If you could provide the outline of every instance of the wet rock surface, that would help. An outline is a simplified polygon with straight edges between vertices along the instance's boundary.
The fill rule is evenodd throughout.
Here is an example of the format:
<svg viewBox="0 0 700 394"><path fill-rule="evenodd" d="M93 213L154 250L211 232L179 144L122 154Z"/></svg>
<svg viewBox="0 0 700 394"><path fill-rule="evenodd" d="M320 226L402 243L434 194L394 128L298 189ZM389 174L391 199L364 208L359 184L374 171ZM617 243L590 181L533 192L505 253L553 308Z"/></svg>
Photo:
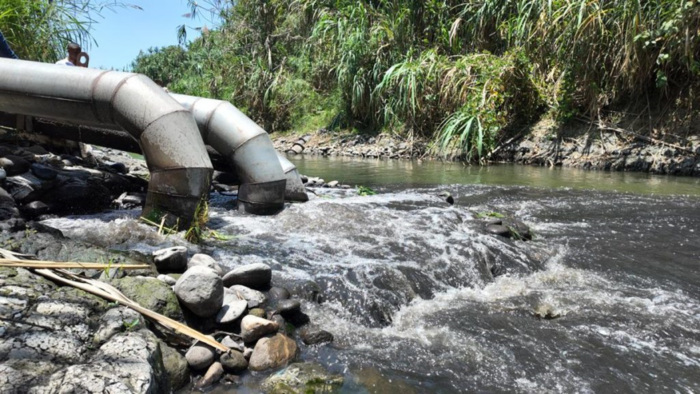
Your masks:
<svg viewBox="0 0 700 394"><path fill-rule="evenodd" d="M295 341L282 334L279 333L272 336L262 338L257 342L249 361L249 369L253 371L262 371L282 367L291 361L296 357L298 350Z"/></svg>

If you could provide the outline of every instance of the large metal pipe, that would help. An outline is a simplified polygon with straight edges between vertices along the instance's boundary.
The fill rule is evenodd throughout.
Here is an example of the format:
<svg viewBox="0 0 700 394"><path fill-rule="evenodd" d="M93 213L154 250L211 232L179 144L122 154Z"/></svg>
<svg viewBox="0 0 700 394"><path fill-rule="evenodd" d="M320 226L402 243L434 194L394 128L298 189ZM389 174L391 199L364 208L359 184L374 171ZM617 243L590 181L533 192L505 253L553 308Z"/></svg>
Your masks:
<svg viewBox="0 0 700 394"><path fill-rule="evenodd" d="M277 152L278 157L287 181L285 193L285 199L291 201L305 202L308 201L308 196L300 175L295 165L282 154Z"/></svg>
<svg viewBox="0 0 700 394"><path fill-rule="evenodd" d="M173 223L177 217L182 225L189 223L201 198L208 192L213 168L199 133L197 125L189 112L180 105L161 88L145 76L138 74L73 67L66 67L20 60L0 59L0 111L12 113L50 118L78 124L108 127L119 126L138 140L151 173L144 215L171 213L166 222Z"/></svg>
<svg viewBox="0 0 700 394"><path fill-rule="evenodd" d="M229 102L183 95L171 94L179 103L193 114L205 143L210 146L225 158L241 182L238 193L239 207L250 213L261 214L273 214L283 209L285 196L286 177L267 132Z"/></svg>

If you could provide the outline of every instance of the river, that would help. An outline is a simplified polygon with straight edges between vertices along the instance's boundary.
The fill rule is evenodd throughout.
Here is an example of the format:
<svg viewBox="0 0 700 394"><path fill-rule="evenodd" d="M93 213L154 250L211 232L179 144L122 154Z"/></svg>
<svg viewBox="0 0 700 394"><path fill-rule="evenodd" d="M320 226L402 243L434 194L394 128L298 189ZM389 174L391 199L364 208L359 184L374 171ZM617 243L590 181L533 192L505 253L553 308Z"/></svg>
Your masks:
<svg viewBox="0 0 700 394"><path fill-rule="evenodd" d="M303 302L303 308L314 323L336 335L333 346L302 347L302 360L316 360L346 378L343 393L449 393L458 392L587 393L692 393L700 390L700 179L503 165L472 167L455 164L310 158L293 159L301 173L374 188L378 195L359 197L354 190L318 189L307 204L290 204L282 213L271 217L254 217L230 209L236 204L232 197L216 195L211 200L210 227L233 239L207 242L201 249L224 263L264 261L273 267L275 282L292 285L314 280L322 290L323 303ZM124 248L148 251L176 241L152 235L152 230L134 221L135 211L118 211L107 214L50 220L50 224L62 229L67 236ZM536 233L533 242L518 241L487 234L478 213L494 211L524 221ZM454 206L437 195L446 190L455 197ZM502 275L492 275L496 266Z"/></svg>

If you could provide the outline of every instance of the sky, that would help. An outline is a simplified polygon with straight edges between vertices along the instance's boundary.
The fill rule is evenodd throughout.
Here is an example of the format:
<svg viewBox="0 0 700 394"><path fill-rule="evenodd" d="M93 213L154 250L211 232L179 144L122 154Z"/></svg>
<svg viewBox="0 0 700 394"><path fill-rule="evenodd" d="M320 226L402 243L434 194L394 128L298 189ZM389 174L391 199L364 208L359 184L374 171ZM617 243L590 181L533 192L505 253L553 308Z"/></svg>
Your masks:
<svg viewBox="0 0 700 394"><path fill-rule="evenodd" d="M177 44L177 26L184 24L194 27L202 26L206 21L193 20L182 16L190 11L187 5L187 0L123 0L123 2L139 6L144 10L129 8L119 8L114 11L104 10L101 17L96 17L97 23L92 26L92 34L97 43L92 45L87 51L90 57L89 68L100 68L121 70L129 66L141 50L146 50L150 47L159 47ZM188 29L188 41L200 36L196 30Z"/></svg>

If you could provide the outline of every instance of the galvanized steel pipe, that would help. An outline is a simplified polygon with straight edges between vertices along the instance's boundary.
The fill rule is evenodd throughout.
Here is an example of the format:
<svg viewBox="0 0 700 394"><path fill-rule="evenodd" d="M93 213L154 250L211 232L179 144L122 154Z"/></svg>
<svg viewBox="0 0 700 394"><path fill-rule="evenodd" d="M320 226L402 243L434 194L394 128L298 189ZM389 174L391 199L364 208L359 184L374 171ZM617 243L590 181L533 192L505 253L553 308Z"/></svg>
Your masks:
<svg viewBox="0 0 700 394"><path fill-rule="evenodd" d="M190 113L181 106L161 88L145 76L138 74L72 67L17 60L0 59L0 111L12 113L50 118L78 124L101 126L119 126L138 140L151 173L144 216L156 211L172 214L186 224L192 219L196 207L202 197L208 193L213 169L195 122Z"/></svg>
<svg viewBox="0 0 700 394"><path fill-rule="evenodd" d="M257 214L273 214L283 209L287 180L273 145L266 131L259 126L229 102L183 95L171 94L184 108L191 111L199 127L203 140L226 159L241 182L238 193L239 207L247 212Z"/></svg>

